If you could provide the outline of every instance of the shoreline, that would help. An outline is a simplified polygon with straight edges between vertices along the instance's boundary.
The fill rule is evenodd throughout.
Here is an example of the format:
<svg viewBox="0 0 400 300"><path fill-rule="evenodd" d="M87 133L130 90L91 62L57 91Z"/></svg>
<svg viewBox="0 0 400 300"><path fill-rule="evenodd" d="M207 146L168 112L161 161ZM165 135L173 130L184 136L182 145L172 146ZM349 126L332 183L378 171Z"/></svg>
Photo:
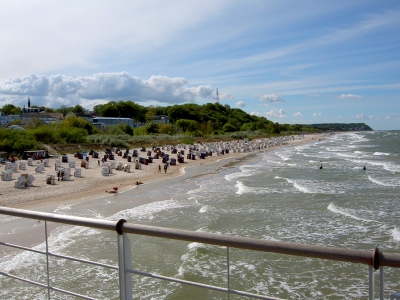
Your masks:
<svg viewBox="0 0 400 300"><path fill-rule="evenodd" d="M249 152L231 153L219 156L214 153L204 159L196 158L196 160L187 160L182 164L177 163L177 165L169 167L165 174L163 168L159 174L158 170L158 166L163 165L161 159L154 159L152 164L146 165L142 165L142 170L136 170L131 168L131 173L114 170L110 176L103 176L101 173L101 167L97 163L97 159L89 158L90 168L86 169L82 168L82 177L71 177L71 181L56 181L56 185L50 185L45 183L47 174L55 174L55 159L50 159L50 167L46 167L43 173L35 173L36 160L33 166L27 166L27 170L18 170L18 172L13 174L13 181L0 181L0 206L34 210L47 210L51 207L56 207L60 205L66 205L85 201L101 197L107 195L106 191L110 190L114 187L118 187L118 192L123 193L137 187L136 181L144 183L139 185L142 189L149 184L180 177L187 173L189 167L192 173L196 173L196 169L192 171L190 167L214 163L214 165L225 165L231 161L252 155L281 148L308 143L315 141L323 135L306 135L301 139L296 139L285 144L268 148L254 150ZM15 188L14 183L21 174L31 174L36 178L33 182L33 186L22 189ZM125 163L127 161L120 156L115 156L116 165L120 162ZM80 162L72 155L68 155L68 161L73 161ZM165 150L162 151L169 154L171 159L176 156ZM69 165L66 163L62 163L62 168ZM144 156L141 152L139 152L139 156ZM134 166L134 162L129 163ZM0 168L1 172L5 168Z"/></svg>

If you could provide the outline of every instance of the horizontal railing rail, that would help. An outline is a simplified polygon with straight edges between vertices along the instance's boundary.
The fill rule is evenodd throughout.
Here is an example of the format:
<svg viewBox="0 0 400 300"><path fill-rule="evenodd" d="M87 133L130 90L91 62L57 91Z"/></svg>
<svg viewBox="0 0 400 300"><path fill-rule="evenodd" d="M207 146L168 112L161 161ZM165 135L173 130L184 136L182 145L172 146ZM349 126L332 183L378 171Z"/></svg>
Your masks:
<svg viewBox="0 0 400 300"><path fill-rule="evenodd" d="M227 247L227 249L231 248L235 248L265 252L270 252L289 255L331 260L351 263L355 263L368 265L376 270L384 266L389 267L400 268L400 254L392 253L385 253L376 248L371 251L340 248L300 244L286 242L263 240L253 238L233 236L203 232L195 232L186 230L156 227L147 225L131 224L122 219L118 221L112 221L78 217L24 210L12 208L0 207L0 214L53 222L57 223L87 227L112 231L116 231L119 235L128 234L133 234L191 242L195 242ZM125 265L124 269L124 273L130 273L172 281L183 283L193 284L179 279L166 277L136 270L132 270L129 266ZM49 252L43 252L43 254L59 257L111 268L118 269L118 267L106 265L74 258L56 255ZM211 289L223 291L234 294L248 294L248 293L223 288L204 285L196 283L196 286L203 286ZM27 248L0 242L0 245L5 245L18 248L25 250L30 250ZM265 299L275 299L253 294L249 294L258 297ZM373 293L370 282L370 299ZM381 295L383 295L383 284L381 281ZM370 280L372 275L370 270ZM381 276L383 280L383 272ZM37 252L41 251L33 250Z"/></svg>

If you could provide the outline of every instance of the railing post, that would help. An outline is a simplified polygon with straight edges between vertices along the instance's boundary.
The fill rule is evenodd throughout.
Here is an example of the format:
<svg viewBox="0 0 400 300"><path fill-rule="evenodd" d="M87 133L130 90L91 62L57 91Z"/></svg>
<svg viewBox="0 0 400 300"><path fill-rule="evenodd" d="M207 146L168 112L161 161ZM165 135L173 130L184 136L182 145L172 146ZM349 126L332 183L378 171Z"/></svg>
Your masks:
<svg viewBox="0 0 400 300"><path fill-rule="evenodd" d="M126 269L131 269L131 244L129 239L126 233L121 233L123 234L118 234L118 252L119 272L120 300L132 300L132 274L126 271Z"/></svg>
<svg viewBox="0 0 400 300"><path fill-rule="evenodd" d="M46 259L47 277L47 284L48 300L50 300L50 282L49 265L49 257L48 240L47 223L47 221L45 221L45 233L46 251Z"/></svg>
<svg viewBox="0 0 400 300"><path fill-rule="evenodd" d="M229 251L229 247L227 247L227 286L228 290L227 299L229 300L230 298L230 266Z"/></svg>
<svg viewBox="0 0 400 300"><path fill-rule="evenodd" d="M380 294L380 300L384 300L384 267L382 266L380 266Z"/></svg>
<svg viewBox="0 0 400 300"><path fill-rule="evenodd" d="M374 300L374 273L373 266L371 265L368 266L369 270L369 300Z"/></svg>

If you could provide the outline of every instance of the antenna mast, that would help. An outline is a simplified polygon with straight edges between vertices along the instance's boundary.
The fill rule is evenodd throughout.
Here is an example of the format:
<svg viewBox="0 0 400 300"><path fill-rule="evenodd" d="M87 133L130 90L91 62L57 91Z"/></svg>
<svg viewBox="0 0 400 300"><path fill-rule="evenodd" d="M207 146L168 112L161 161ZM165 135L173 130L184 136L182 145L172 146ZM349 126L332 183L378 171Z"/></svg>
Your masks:
<svg viewBox="0 0 400 300"><path fill-rule="evenodd" d="M216 103L219 103L219 98L218 87L216 90Z"/></svg>

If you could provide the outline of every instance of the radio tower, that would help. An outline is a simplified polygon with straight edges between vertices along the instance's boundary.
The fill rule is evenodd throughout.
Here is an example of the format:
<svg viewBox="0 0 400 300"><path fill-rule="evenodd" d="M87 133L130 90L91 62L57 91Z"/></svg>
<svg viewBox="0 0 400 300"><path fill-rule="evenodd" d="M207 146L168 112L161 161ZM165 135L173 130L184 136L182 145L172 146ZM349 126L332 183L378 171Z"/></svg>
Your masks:
<svg viewBox="0 0 400 300"><path fill-rule="evenodd" d="M216 103L219 103L219 98L218 87L216 90Z"/></svg>

